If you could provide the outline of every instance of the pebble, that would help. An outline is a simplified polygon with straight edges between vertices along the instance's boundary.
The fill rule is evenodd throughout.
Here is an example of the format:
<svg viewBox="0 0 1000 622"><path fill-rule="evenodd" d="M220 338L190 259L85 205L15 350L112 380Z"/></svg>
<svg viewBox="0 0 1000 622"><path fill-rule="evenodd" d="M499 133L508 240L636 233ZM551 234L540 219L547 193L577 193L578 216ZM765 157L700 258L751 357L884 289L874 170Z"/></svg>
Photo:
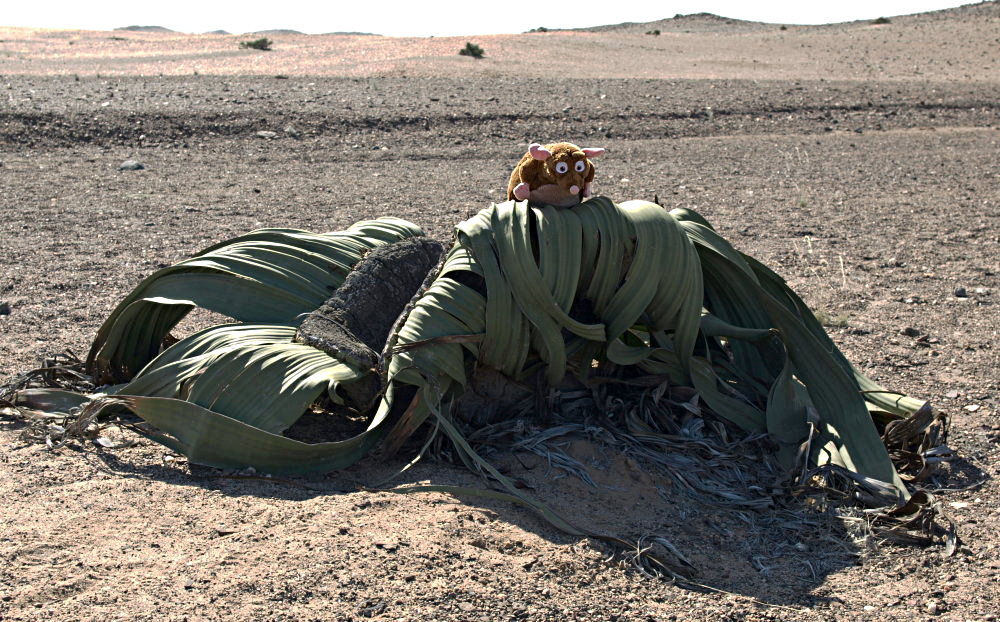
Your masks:
<svg viewBox="0 0 1000 622"><path fill-rule="evenodd" d="M907 327L900 330L899 333L906 336L911 337L917 337L921 335L920 330L912 327Z"/></svg>
<svg viewBox="0 0 1000 622"><path fill-rule="evenodd" d="M126 160L119 165L119 169L124 171L129 170L142 170L146 167L141 163L135 160Z"/></svg>
<svg viewBox="0 0 1000 622"><path fill-rule="evenodd" d="M925 603L925 608L928 613L932 615L937 615L941 609L939 604L935 600L930 600Z"/></svg>
<svg viewBox="0 0 1000 622"><path fill-rule="evenodd" d="M954 296L960 298L964 298L968 296L968 293L965 287L959 287L954 290Z"/></svg>
<svg viewBox="0 0 1000 622"><path fill-rule="evenodd" d="M277 138L278 134L273 131L259 131L255 133L257 137L265 139L272 139Z"/></svg>
<svg viewBox="0 0 1000 622"><path fill-rule="evenodd" d="M362 608L360 612L361 616L366 617L375 617L385 612L387 607L386 603L383 600L376 603Z"/></svg>
<svg viewBox="0 0 1000 622"><path fill-rule="evenodd" d="M11 311L10 304L6 302L2 302L0 305L0 315L10 315Z"/></svg>

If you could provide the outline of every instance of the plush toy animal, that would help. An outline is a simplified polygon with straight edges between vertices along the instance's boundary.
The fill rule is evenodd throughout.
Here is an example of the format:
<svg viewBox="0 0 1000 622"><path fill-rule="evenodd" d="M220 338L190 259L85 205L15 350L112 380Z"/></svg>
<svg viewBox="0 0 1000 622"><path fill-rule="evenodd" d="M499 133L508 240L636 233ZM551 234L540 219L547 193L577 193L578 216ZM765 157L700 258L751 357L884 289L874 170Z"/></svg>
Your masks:
<svg viewBox="0 0 1000 622"><path fill-rule="evenodd" d="M591 183L594 177L595 168L589 159L601 155L606 151L602 148L582 148L570 143L562 142L543 146L533 142L512 173L508 187L508 199L525 200L562 207L569 207L578 204L591 193Z"/></svg>

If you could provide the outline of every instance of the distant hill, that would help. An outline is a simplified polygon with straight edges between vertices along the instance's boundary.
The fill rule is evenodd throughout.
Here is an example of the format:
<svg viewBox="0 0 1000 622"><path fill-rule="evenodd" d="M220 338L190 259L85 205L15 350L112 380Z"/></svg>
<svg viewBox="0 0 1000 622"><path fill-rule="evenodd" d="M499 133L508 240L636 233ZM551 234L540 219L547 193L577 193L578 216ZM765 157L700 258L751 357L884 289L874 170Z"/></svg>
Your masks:
<svg viewBox="0 0 1000 622"><path fill-rule="evenodd" d="M662 32L741 32L751 32L776 29L781 25L735 19L723 17L709 13L698 13L686 15L679 14L671 18L642 23L628 22L618 24L597 26L572 30L587 32L612 32L643 33L655 30Z"/></svg>
<svg viewBox="0 0 1000 622"><path fill-rule="evenodd" d="M966 20L976 23L988 22L1000 18L1000 3L995 0L988 0L981 2L968 4L951 8L933 11L896 16L888 15L882 16L889 19L889 23L908 24L918 23L931 24L938 22L947 22L957 20ZM818 29L826 29L845 26L871 25L874 20L861 20L839 24L830 24L810 27Z"/></svg>
<svg viewBox="0 0 1000 622"><path fill-rule="evenodd" d="M296 30L288 29L272 29L266 30L243 33L245 35L268 35L272 36L289 35L304 35L305 33Z"/></svg>
<svg viewBox="0 0 1000 622"><path fill-rule="evenodd" d="M273 29L243 33L245 35L280 36L297 35L310 36L302 32L290 29ZM317 36L340 35L367 36L383 36L373 33L366 32L340 31L328 32Z"/></svg>
<svg viewBox="0 0 1000 622"><path fill-rule="evenodd" d="M170 33L176 31L160 26L143 26L133 25L131 26L115 28L116 31L150 32Z"/></svg>
<svg viewBox="0 0 1000 622"><path fill-rule="evenodd" d="M225 30L215 30L204 33L204 34L217 35L230 35L231 33Z"/></svg>
<svg viewBox="0 0 1000 622"><path fill-rule="evenodd" d="M529 32L567 30L587 32L619 32L633 34L646 33L657 30L663 33L759 32L794 26L790 23L782 24L748 21L724 17L705 12L685 15L679 14L671 18L642 23L630 22L573 29L559 29L555 28L535 29ZM1000 3L995 0L987 0L952 8L899 16L886 15L890 23L901 23L947 21L955 19L988 20L1000 17ZM867 19L848 22L821 25L795 26L799 28L822 30L871 25L874 19Z"/></svg>

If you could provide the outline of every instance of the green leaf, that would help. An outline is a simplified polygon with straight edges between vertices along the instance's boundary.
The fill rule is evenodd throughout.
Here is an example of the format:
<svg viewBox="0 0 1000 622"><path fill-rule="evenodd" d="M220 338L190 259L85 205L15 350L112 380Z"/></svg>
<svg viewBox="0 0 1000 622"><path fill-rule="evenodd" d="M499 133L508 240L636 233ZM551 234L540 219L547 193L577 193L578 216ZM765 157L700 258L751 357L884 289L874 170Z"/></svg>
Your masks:
<svg viewBox="0 0 1000 622"><path fill-rule="evenodd" d="M289 475L331 471L351 466L372 450L384 433L385 419L377 420L363 433L342 441L307 444L268 432L186 401L160 397L117 396L112 398L102 398L95 403L95 408L101 410L119 407L126 408L156 428L142 432L148 437L187 457L193 463L220 468L240 469L251 467L264 474Z"/></svg>
<svg viewBox="0 0 1000 622"><path fill-rule="evenodd" d="M208 329L179 342L155 359L131 382L117 392L118 396L136 396L180 398L268 432L281 433L300 418L308 406L325 393L338 400L335 390L340 383L356 380L369 371L357 370L317 349L293 342L295 328L281 326L227 325Z"/></svg>
<svg viewBox="0 0 1000 622"><path fill-rule="evenodd" d="M341 285L346 274L369 248L423 233L416 226L399 219L388 218L358 223L346 231L320 235L285 229L262 230L207 248L192 258L161 270L148 277L120 303L98 331L87 360L87 370L101 381L127 381L157 354L164 337L195 305L244 322L298 324L300 316L317 308Z"/></svg>

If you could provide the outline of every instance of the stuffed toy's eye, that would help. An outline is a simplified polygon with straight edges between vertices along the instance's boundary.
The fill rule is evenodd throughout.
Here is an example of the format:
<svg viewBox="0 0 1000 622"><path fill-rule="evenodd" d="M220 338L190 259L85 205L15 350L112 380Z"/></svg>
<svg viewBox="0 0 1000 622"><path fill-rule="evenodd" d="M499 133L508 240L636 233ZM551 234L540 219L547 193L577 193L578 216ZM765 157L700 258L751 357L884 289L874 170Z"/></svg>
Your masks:
<svg viewBox="0 0 1000 622"><path fill-rule="evenodd" d="M555 167L555 171L559 174L565 174L568 170L568 164L565 162L558 162Z"/></svg>
<svg viewBox="0 0 1000 622"><path fill-rule="evenodd" d="M575 167L576 172L580 172L581 173L585 171L586 167L586 163L584 160L580 160L576 162Z"/></svg>

